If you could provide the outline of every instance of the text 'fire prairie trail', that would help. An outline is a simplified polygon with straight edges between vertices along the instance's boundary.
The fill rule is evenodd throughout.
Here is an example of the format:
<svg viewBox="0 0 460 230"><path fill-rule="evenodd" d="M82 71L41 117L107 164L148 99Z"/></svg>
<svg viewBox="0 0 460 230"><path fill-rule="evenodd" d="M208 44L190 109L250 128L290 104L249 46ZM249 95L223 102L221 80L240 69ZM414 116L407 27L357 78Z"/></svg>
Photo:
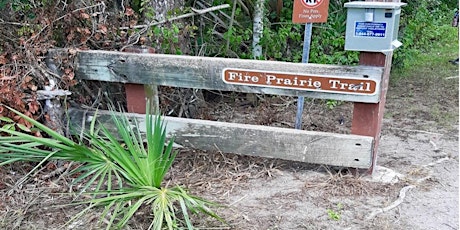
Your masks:
<svg viewBox="0 0 460 230"><path fill-rule="evenodd" d="M378 86L376 81L369 79L348 78L335 76L305 75L293 73L277 72L266 72L253 70L235 69L226 68L223 71L222 77L224 82L229 84L259 86L262 87L285 88L314 91L321 91L337 93L354 94L360 94L371 95L375 94Z"/></svg>

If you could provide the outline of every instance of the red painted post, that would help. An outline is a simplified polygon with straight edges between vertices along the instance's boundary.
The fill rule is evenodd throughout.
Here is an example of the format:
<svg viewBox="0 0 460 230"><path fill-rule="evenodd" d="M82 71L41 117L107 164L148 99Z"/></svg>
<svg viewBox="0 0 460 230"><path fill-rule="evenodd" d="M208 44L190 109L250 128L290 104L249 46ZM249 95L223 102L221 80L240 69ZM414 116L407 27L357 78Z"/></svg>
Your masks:
<svg viewBox="0 0 460 230"><path fill-rule="evenodd" d="M146 105L147 101L146 99L147 97L145 92L144 85L138 84L127 83L126 85L125 83L125 90L127 106L127 112L132 113L146 114Z"/></svg>
<svg viewBox="0 0 460 230"><path fill-rule="evenodd" d="M351 133L357 135L370 136L374 138L373 151L372 150L373 160L369 173L373 173L376 162L379 142L386 98L386 94L388 89L392 58L392 52L388 52L387 54L370 52L360 52L359 65L371 66L384 67L384 72L382 78L380 99L379 103L354 103L353 117L352 122Z"/></svg>
<svg viewBox="0 0 460 230"><path fill-rule="evenodd" d="M127 112L134 113L145 114L146 112L147 95L145 91L145 86L141 84L136 84L127 83L125 86L125 90L127 105ZM140 46L132 46L126 48L122 50L123 52L140 53L155 53L154 49L150 47Z"/></svg>

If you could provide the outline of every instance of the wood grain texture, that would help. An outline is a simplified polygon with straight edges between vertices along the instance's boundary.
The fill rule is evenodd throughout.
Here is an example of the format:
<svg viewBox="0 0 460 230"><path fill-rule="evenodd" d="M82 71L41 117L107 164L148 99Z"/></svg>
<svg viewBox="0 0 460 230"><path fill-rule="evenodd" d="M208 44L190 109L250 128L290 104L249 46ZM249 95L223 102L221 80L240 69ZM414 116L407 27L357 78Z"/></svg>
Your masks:
<svg viewBox="0 0 460 230"><path fill-rule="evenodd" d="M348 95L344 94L288 89L226 84L221 80L222 69L229 68L249 69L261 71L286 72L290 73L320 75L330 77L372 79L380 83L384 68L368 66L348 66L328 65L252 60L175 55L155 54L140 54L106 51L78 51L75 59L76 75L79 79L153 85L160 85L178 87L240 92L308 97L312 98L329 99L370 103L377 103L380 98L380 88L376 95Z"/></svg>
<svg viewBox="0 0 460 230"><path fill-rule="evenodd" d="M181 146L199 149L254 156L283 159L302 162L358 168L370 168L372 160L372 154L373 138L364 136L327 133L272 127L201 120L188 119L171 117L164 117L167 124L167 131L169 136L175 136L175 142ZM69 108L69 115L72 126L78 134L83 128L87 129L94 116L94 112ZM111 122L109 111L98 111L98 121L103 125L116 133L115 127ZM132 120L137 120L141 132L145 133L145 115L130 113L126 115Z"/></svg>

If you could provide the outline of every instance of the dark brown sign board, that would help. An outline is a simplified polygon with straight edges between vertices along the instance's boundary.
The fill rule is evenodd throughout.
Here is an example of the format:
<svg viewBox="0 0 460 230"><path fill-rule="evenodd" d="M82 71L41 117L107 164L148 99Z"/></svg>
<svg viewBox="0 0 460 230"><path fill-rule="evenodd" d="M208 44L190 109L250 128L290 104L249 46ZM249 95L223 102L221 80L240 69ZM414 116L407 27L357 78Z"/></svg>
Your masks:
<svg viewBox="0 0 460 230"><path fill-rule="evenodd" d="M294 0L293 13L292 22L301 24L310 23L319 23L327 21L328 13L329 0Z"/></svg>
<svg viewBox="0 0 460 230"><path fill-rule="evenodd" d="M270 72L253 70L226 68L222 72L222 78L224 82L228 84L243 85L263 87L279 88L311 91L320 92L337 93L344 94L373 95L377 93L378 86L378 82L374 80L362 77L360 78L355 78L335 76L326 76L305 74L281 72Z"/></svg>

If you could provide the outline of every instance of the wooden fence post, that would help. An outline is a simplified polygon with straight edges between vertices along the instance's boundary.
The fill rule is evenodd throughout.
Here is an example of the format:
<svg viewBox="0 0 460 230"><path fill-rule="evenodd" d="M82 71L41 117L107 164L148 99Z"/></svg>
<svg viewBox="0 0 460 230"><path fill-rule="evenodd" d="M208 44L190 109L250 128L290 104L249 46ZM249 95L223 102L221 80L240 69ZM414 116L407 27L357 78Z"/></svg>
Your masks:
<svg viewBox="0 0 460 230"><path fill-rule="evenodd" d="M362 65L384 67L381 85L380 101L376 104L362 103L354 103L353 114L353 118L351 126L351 133L358 135L369 136L374 138L374 144L372 154L372 164L368 171L368 173L372 174L376 165L378 148L380 140L380 133L382 130L383 113L384 113L386 97L390 78L391 64L393 56L393 51L383 53L361 52L359 56L359 64ZM399 0L364 0L367 2L402 2Z"/></svg>
<svg viewBox="0 0 460 230"><path fill-rule="evenodd" d="M148 111L152 114L159 112L159 106L158 87L155 85L147 85L127 83L125 85L125 89L127 105L127 111L130 113L135 113L146 114L146 107L147 99L149 99L151 105L152 111ZM155 50L153 48L144 46L132 46L124 49L123 48L123 52L140 53L155 53Z"/></svg>
<svg viewBox="0 0 460 230"><path fill-rule="evenodd" d="M381 86L380 101L377 103L364 103L358 102L354 104L351 132L353 134L373 137L374 139L372 154L372 165L368 172L372 174L374 170L376 163L379 142L386 98L386 94L388 89L390 72L391 70L392 56L393 52L384 53L364 52L360 52L359 63L360 65L369 66L384 67L384 72L382 77Z"/></svg>

